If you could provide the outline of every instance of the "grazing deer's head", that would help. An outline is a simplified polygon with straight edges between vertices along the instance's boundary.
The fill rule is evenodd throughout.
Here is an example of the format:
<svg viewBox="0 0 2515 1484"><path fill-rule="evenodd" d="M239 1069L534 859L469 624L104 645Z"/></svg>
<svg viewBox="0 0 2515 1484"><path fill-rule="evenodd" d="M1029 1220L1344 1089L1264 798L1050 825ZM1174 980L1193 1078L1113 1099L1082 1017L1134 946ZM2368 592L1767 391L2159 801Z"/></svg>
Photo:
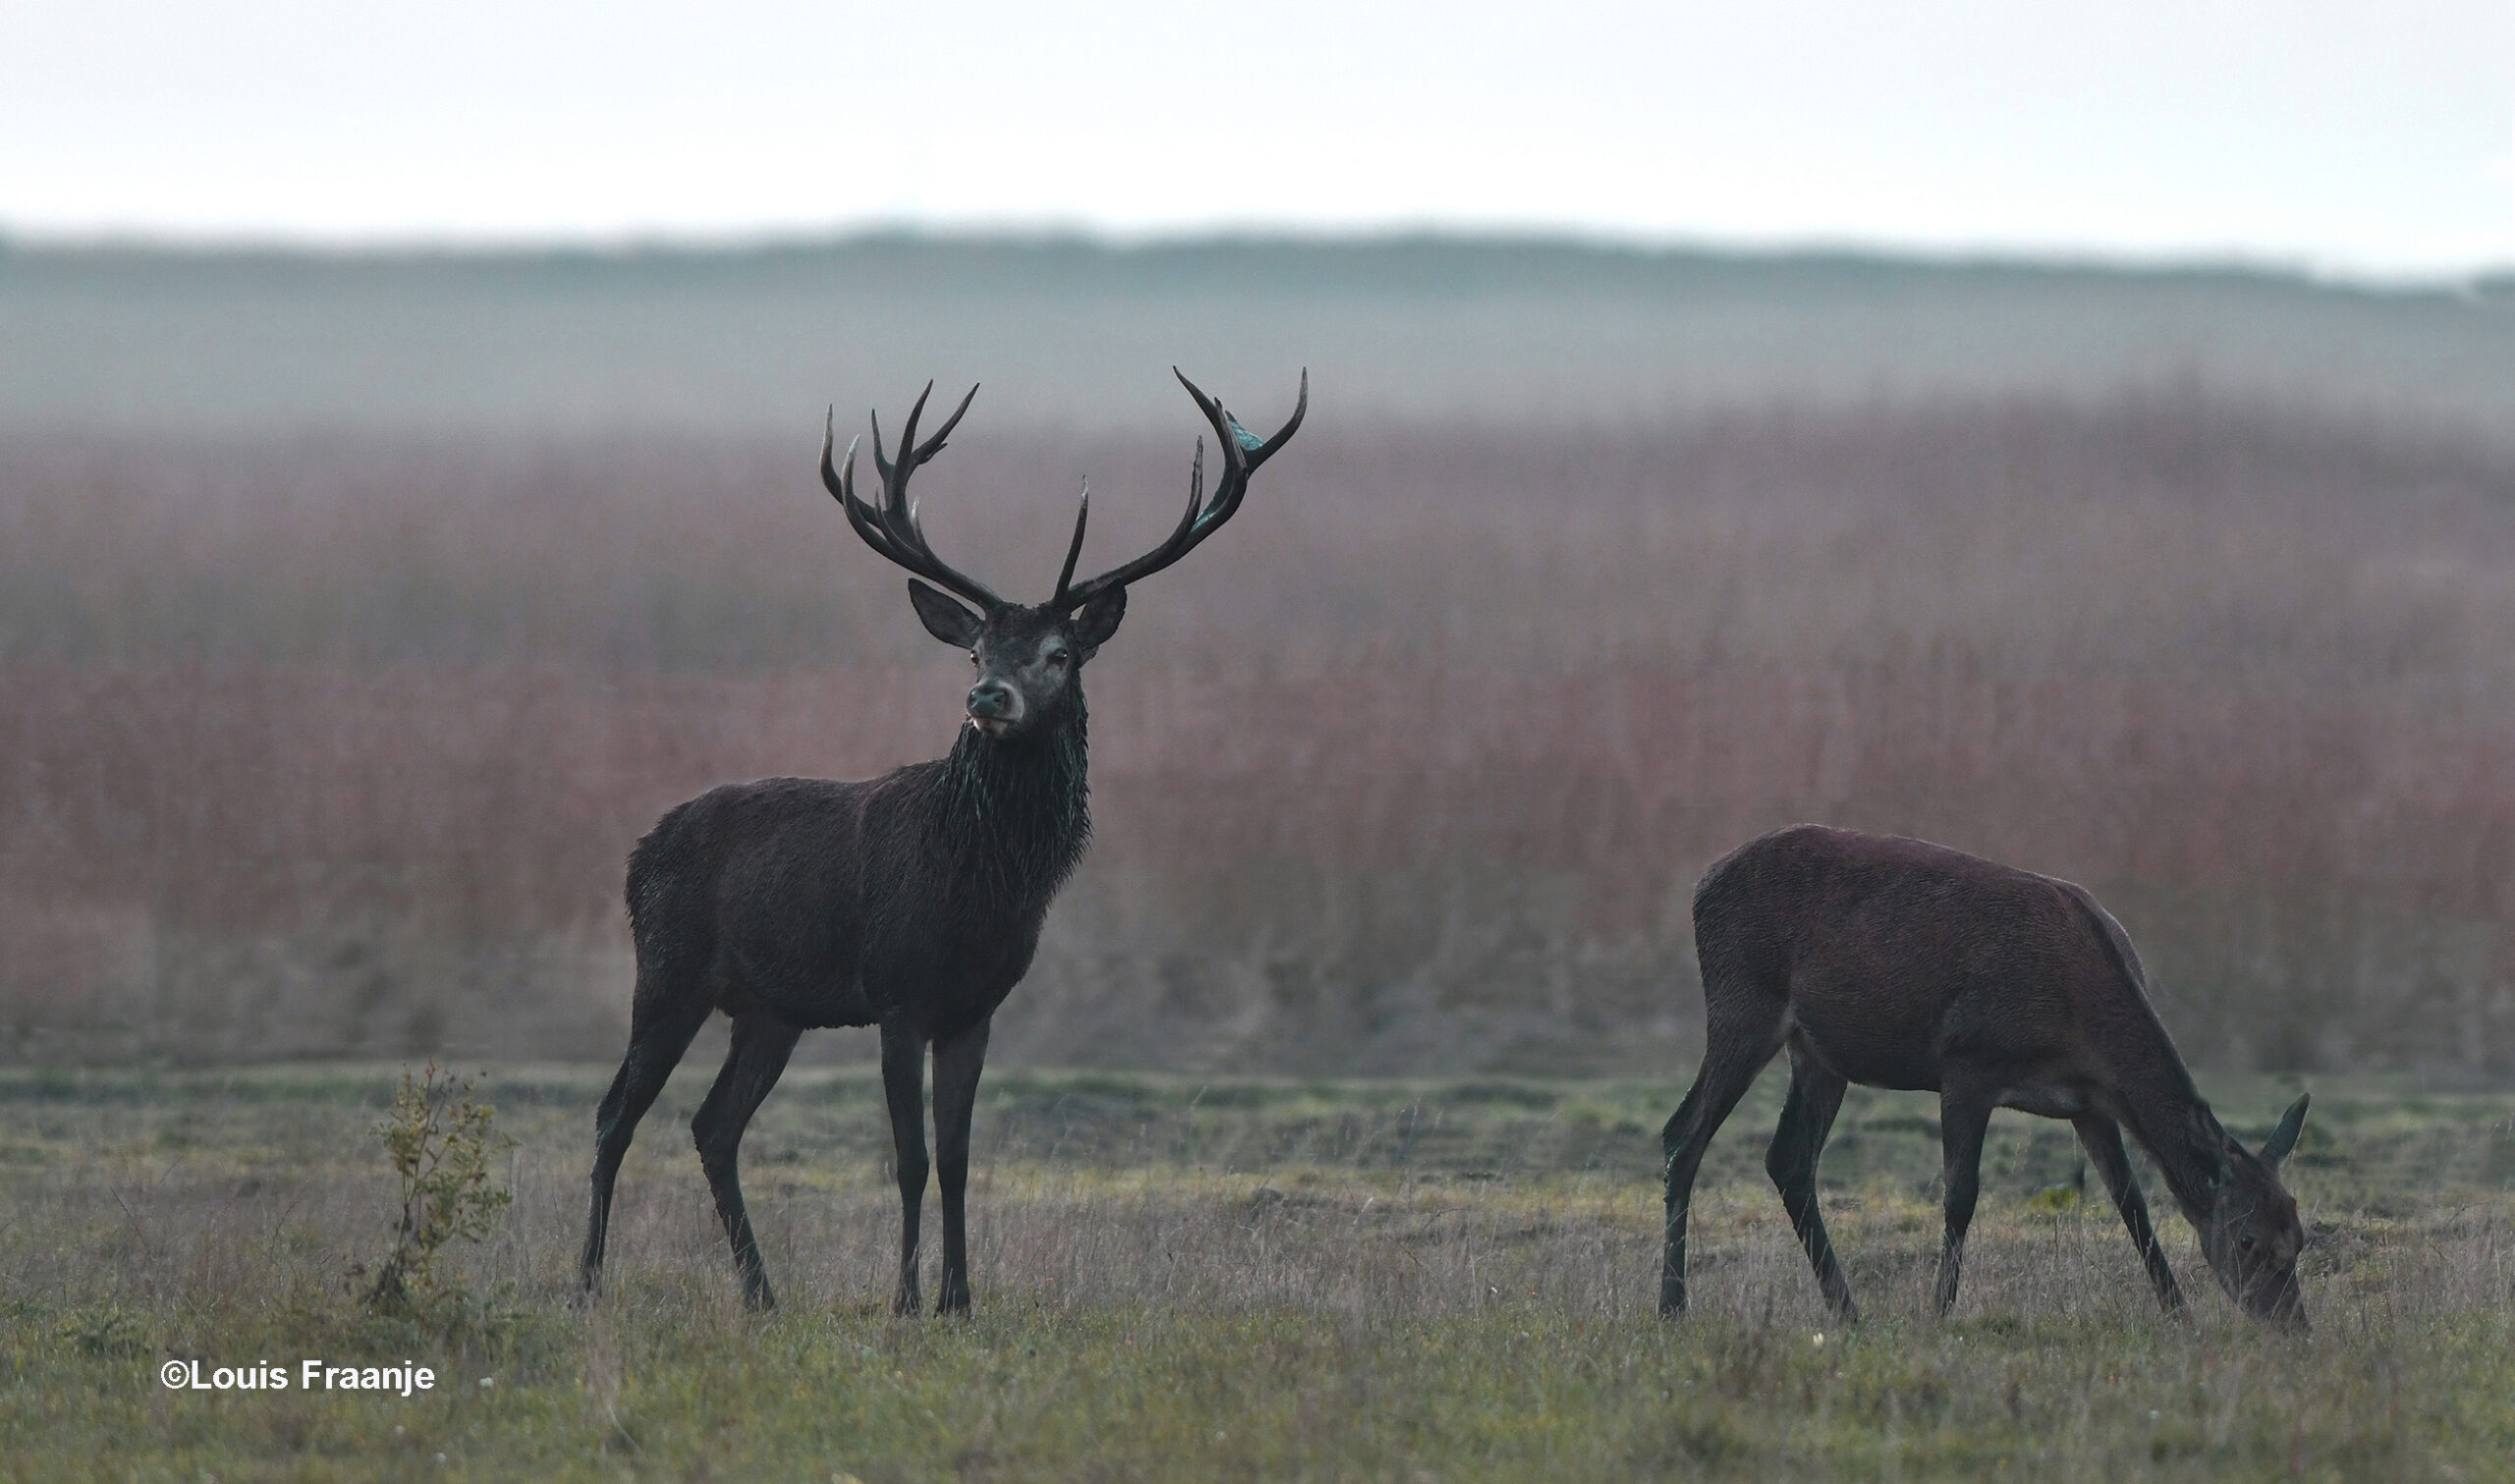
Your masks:
<svg viewBox="0 0 2515 1484"><path fill-rule="evenodd" d="M1203 487L1203 441L1198 442L1186 511L1172 534L1153 551L1080 583L1072 578L1090 515L1087 486L1055 594L1043 605L1013 603L939 560L927 543L907 487L914 471L939 453L975 396L976 386L929 440L917 443L917 426L932 383L922 393L904 424L899 461L889 461L875 417L873 458L882 486L878 505L860 500L853 487L857 442L851 440L842 466L834 466L834 409L820 463L821 478L861 537L876 552L915 575L909 582L911 601L928 632L969 652L978 677L967 698L968 725L989 739L1004 741L1056 730L1072 711L1080 669L1116 631L1126 609L1126 584L1176 563L1236 513L1253 472L1291 439L1307 412L1307 373L1292 416L1273 437L1260 440L1173 367L1212 427L1224 457L1224 469L1208 500ZM978 605L975 610L936 588L940 586Z"/></svg>
<svg viewBox="0 0 2515 1484"><path fill-rule="evenodd" d="M2194 1217L2205 1255L2231 1298L2253 1317L2304 1328L2307 1322L2296 1268L2306 1237L2295 1200L2282 1184L2277 1172L2297 1143L2310 1099L2302 1095L2288 1110L2258 1153L2249 1151L2210 1121L2204 1160L2214 1158L2212 1176L2213 1205Z"/></svg>

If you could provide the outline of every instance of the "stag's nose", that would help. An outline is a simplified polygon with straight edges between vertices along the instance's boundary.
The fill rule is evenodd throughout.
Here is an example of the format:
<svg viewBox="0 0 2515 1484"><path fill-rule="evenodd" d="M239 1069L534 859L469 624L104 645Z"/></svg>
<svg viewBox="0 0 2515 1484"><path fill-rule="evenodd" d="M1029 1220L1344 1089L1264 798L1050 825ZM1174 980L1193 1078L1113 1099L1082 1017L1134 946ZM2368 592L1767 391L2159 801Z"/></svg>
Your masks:
<svg viewBox="0 0 2515 1484"><path fill-rule="evenodd" d="M968 695L967 712L973 718L984 721L1013 719L1018 712L1018 701L1012 688L998 681L985 681L974 687Z"/></svg>

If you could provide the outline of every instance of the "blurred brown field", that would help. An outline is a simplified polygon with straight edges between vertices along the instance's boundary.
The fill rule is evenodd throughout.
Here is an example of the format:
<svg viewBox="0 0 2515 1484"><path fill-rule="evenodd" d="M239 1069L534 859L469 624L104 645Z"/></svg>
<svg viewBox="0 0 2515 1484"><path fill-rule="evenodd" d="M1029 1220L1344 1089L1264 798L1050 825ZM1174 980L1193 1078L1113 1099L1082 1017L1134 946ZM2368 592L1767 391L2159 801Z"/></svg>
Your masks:
<svg viewBox="0 0 2515 1484"><path fill-rule="evenodd" d="M1702 866L1760 830L1801 818L1923 835L2092 885L2139 940L2186 1053L2220 1067L2505 1073L2515 1050L2515 449L2466 424L2231 398L2173 383L2099 399L1960 397L1691 414L1602 429L1360 424L1327 401L1223 536L1136 593L1126 628L1091 670L1097 843L997 1032L1007 1055L1034 1062L1288 1072L1666 1072L1700 1035L1686 903ZM627 847L663 807L716 782L784 772L857 776L939 752L955 726L964 663L919 631L894 573L857 543L810 477L812 429L734 435L115 434L34 430L0 441L0 1056L28 1061L465 1052L508 1059L616 1055L631 977L618 885ZM1045 590L1081 475L1095 489L1091 563L1152 543L1184 493L1188 439L973 424L920 482L937 546L1017 595ZM1285 389L1229 389L1252 422L1272 421Z"/></svg>

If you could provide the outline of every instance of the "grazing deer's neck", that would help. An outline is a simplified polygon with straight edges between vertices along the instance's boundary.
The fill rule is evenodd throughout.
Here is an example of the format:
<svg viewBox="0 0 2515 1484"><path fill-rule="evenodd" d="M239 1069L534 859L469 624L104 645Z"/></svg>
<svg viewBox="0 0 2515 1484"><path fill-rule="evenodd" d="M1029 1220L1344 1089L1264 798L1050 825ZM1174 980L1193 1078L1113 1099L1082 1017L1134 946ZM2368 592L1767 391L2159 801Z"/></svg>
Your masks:
<svg viewBox="0 0 2515 1484"><path fill-rule="evenodd" d="M2150 1152L2179 1206L2194 1218L2214 1203L2223 1145L2227 1136L2168 1041L2143 1075L2123 1077L2121 1085L2125 1123L2136 1140Z"/></svg>
<svg viewBox="0 0 2515 1484"><path fill-rule="evenodd" d="M974 726L962 726L929 799L930 819L961 880L1016 903L1043 907L1079 861L1090 839L1088 769L1088 716L1078 687L1063 723L1046 735L1003 743L983 737Z"/></svg>

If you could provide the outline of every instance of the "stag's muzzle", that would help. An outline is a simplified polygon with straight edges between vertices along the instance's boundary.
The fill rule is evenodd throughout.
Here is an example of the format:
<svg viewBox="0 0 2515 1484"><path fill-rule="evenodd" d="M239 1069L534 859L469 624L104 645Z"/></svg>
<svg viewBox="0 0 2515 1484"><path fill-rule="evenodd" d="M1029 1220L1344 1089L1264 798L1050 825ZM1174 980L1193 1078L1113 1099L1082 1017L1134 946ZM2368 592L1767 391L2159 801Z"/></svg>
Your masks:
<svg viewBox="0 0 2515 1484"><path fill-rule="evenodd" d="M1022 720L1023 702L1018 691L999 682L987 681L974 687L967 698L967 713L972 723L990 737L1002 737Z"/></svg>

